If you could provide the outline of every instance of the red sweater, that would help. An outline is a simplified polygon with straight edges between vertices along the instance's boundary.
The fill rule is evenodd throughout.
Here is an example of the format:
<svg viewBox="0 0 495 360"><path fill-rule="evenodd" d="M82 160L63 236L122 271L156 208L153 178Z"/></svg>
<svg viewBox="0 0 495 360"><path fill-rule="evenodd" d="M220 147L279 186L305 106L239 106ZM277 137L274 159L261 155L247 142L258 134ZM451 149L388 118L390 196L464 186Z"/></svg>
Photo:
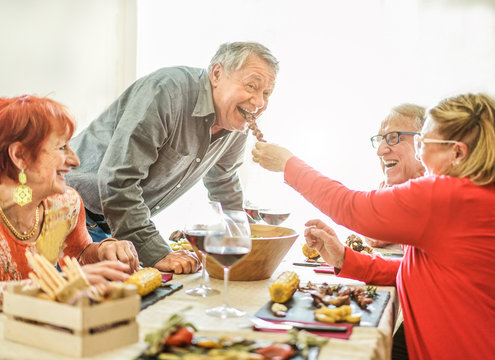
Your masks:
<svg viewBox="0 0 495 360"><path fill-rule="evenodd" d="M338 182L323 176L294 156L287 163L285 170L285 181L337 223L366 236L406 245L402 261L386 260L357 253L346 248L344 265L339 275L377 284L396 284L404 316L404 327L410 359L489 359L495 356L495 248L495 184L480 187L469 180L446 176L432 176L419 178L394 187L369 192L351 191Z"/></svg>

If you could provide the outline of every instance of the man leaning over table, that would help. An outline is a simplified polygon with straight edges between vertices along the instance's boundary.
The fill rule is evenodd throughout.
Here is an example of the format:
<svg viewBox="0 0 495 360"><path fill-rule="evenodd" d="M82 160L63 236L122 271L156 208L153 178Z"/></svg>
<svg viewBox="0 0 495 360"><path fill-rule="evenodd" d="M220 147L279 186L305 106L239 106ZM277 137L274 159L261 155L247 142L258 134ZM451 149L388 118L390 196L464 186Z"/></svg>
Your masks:
<svg viewBox="0 0 495 360"><path fill-rule="evenodd" d="M225 209L242 209L242 191L237 171L242 162L247 134L247 120L258 117L266 108L275 83L279 62L265 46L254 42L236 42L222 44L210 62L208 69L194 68L186 66L163 68L136 81L102 114L70 142L82 161L81 165L67 176L67 182L81 194L86 208L89 229L95 241L111 233L114 237L128 239L134 243L143 266L153 266L162 271L172 271L176 273L190 273L198 270L199 262L194 253L187 251L172 251L151 220L152 216L169 206L202 178L210 199L221 202Z"/></svg>

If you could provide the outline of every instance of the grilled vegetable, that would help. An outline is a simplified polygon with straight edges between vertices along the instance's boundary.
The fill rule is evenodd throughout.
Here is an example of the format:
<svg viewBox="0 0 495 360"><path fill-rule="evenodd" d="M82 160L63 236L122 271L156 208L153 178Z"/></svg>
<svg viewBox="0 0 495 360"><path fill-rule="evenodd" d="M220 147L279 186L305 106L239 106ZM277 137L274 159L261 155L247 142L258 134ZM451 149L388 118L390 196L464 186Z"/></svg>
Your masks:
<svg viewBox="0 0 495 360"><path fill-rule="evenodd" d="M161 280L162 280L160 271L154 268L145 268L136 272L129 277L125 282L127 284L135 284L138 288L138 294L142 296L146 295L153 291L161 285Z"/></svg>
<svg viewBox="0 0 495 360"><path fill-rule="evenodd" d="M310 247L305 243L302 248L302 251L305 256L310 259L314 259L319 257L320 255L317 249L308 248Z"/></svg>
<svg viewBox="0 0 495 360"><path fill-rule="evenodd" d="M185 321L185 319L182 313L192 308L188 307L181 311L181 313L175 313L168 319L164 322L163 326L153 332L146 334L145 340L149 345L148 349L145 352L146 355L155 356L161 352L165 346L166 340L180 328L184 328L188 331L198 330L190 323ZM190 336L186 334L187 338Z"/></svg>
<svg viewBox="0 0 495 360"><path fill-rule="evenodd" d="M298 275L294 272L290 271L284 271L269 287L270 297L273 302L283 303L289 300L293 295L297 289L299 285L299 279Z"/></svg>
<svg viewBox="0 0 495 360"><path fill-rule="evenodd" d="M361 318L360 314L352 315L351 312L351 307L348 305L344 305L336 308L329 308L324 306L314 311L314 316L317 321L328 322L333 322L331 323L342 321L350 322L355 323L359 323Z"/></svg>
<svg viewBox="0 0 495 360"><path fill-rule="evenodd" d="M180 327L174 332L168 336L165 341L165 345L172 346L188 346L191 344L194 334L194 330L186 326L182 326L184 327Z"/></svg>

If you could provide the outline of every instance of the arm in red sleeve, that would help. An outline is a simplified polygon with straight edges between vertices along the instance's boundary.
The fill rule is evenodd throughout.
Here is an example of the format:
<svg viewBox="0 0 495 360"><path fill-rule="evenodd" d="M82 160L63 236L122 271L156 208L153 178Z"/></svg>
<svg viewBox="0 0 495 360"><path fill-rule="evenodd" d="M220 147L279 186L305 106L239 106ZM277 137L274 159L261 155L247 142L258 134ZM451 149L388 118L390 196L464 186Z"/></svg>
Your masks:
<svg viewBox="0 0 495 360"><path fill-rule="evenodd" d="M324 176L294 156L287 161L284 172L285 181L321 211L332 218L335 222L363 235L390 242L417 245L423 240L422 234L432 210L431 199L432 187L425 181L410 182L390 188L370 192L354 191L347 188L340 183Z"/></svg>
<svg viewBox="0 0 495 360"><path fill-rule="evenodd" d="M400 259L385 259L379 256L363 254L346 247L345 252L344 264L340 272L336 272L337 276L355 279L362 281L368 284L387 286L396 286L396 277L401 261Z"/></svg>

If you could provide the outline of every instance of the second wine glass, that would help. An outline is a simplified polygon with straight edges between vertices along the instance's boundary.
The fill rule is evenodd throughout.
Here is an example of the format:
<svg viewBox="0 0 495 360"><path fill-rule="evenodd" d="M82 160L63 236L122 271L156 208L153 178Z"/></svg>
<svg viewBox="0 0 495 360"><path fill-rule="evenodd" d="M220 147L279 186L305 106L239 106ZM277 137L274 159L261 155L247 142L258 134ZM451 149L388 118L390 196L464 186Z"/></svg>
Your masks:
<svg viewBox="0 0 495 360"><path fill-rule="evenodd" d="M206 236L211 233L217 233L224 234L225 229L223 221L223 214L220 202L210 201L204 206L195 204L194 211L190 211L187 216L187 220L183 230L186 238L197 251L201 254L202 259L202 273L201 284L197 287L186 291L186 294L194 296L200 296L204 297L212 295L219 294L219 291L209 287L207 282L206 259L204 244Z"/></svg>
<svg viewBox="0 0 495 360"><path fill-rule="evenodd" d="M229 270L231 266L240 260L251 251L251 236L250 227L246 213L243 211L232 211L224 210L225 230L225 234L215 233L209 233L205 240L205 251L217 262L224 268L224 303L220 306L205 311L208 315L222 318L237 317L245 315L245 311L234 308L228 305L228 286Z"/></svg>

